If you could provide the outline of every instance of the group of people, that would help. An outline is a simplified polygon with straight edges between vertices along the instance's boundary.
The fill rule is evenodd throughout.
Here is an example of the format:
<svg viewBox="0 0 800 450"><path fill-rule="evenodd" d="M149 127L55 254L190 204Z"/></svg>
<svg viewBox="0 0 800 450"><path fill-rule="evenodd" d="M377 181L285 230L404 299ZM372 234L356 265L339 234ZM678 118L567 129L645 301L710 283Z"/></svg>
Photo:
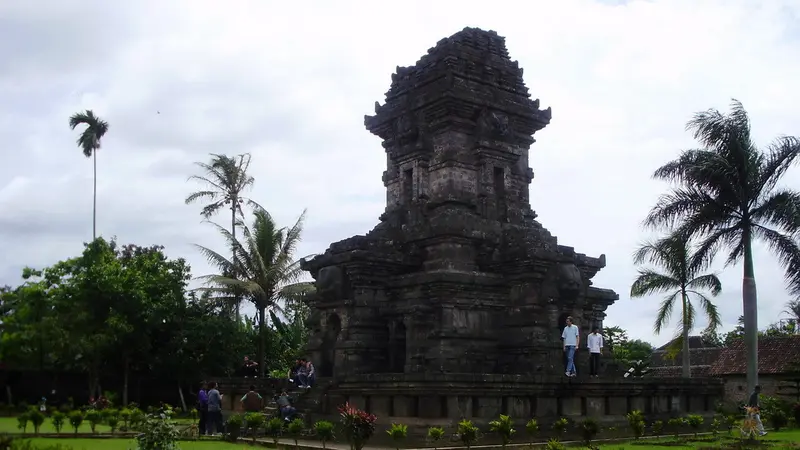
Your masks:
<svg viewBox="0 0 800 450"><path fill-rule="evenodd" d="M580 339L579 327L574 324L571 316L566 318L566 325L562 332L563 348L566 355L566 361L565 376L574 378L577 374L575 363L575 354L579 347ZM599 377L600 358L604 345L604 340L599 328L595 326L592 333L588 334L586 343L590 356L590 377Z"/></svg>
<svg viewBox="0 0 800 450"><path fill-rule="evenodd" d="M316 381L316 371L312 362L304 358L298 358L296 361L294 366L289 370L288 375L289 382L302 389L310 389Z"/></svg>
<svg viewBox="0 0 800 450"><path fill-rule="evenodd" d="M223 395L219 392L217 382L203 382L200 386L197 397L197 407L199 415L198 432L202 435L214 435L222 432L223 427L222 412L222 401ZM313 363L305 358L299 358L288 372L289 383L303 389L309 389L315 384L316 374ZM256 385L251 385L248 391L240 400L245 412L261 412L264 407L264 399L256 390ZM281 418L287 421L292 420L296 415L296 411L286 390L283 390L273 398L277 406ZM244 361L240 375L245 377L258 376L258 364L244 356Z"/></svg>

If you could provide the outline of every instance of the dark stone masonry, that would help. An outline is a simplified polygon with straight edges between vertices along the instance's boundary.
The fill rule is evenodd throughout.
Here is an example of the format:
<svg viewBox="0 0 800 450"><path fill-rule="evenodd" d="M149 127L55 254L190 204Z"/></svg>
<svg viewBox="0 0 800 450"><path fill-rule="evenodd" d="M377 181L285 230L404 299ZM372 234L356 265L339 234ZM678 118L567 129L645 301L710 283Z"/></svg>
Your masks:
<svg viewBox="0 0 800 450"><path fill-rule="evenodd" d="M552 112L530 97L518 63L509 58L504 38L491 31L467 28L441 41L412 67L398 67L383 105L376 102L374 115L365 117L365 127L381 139L388 158L383 180L386 190L386 207L378 225L364 236L355 236L333 244L325 253L302 263L316 281L318 293L311 301L309 354L325 382L318 409L321 414L332 413L344 400L366 408L383 419L390 417L417 418L418 426L468 418L484 421L506 412L521 420L533 417L617 416L636 408L652 414L686 411L710 411L723 390L713 379L628 381L610 367L600 379L587 378L588 352L577 355L579 377L565 378L560 334L567 316L572 315L585 337L593 326L602 326L606 309L620 297L614 291L593 286L592 279L606 264L606 256L590 257L562 244L538 222L530 203L529 185L535 176L528 160L534 134L549 124Z"/></svg>

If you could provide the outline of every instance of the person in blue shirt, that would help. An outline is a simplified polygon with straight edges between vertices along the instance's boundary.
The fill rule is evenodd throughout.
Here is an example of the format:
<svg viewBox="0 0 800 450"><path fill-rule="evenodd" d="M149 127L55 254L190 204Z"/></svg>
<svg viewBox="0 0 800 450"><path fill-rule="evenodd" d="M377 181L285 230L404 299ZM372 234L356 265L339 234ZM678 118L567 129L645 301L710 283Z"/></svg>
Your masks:
<svg viewBox="0 0 800 450"><path fill-rule="evenodd" d="M200 385L200 388L197 395L197 407L199 419L198 427L198 431L200 435L205 435L207 431L207 427L208 405L207 384L204 380Z"/></svg>
<svg viewBox="0 0 800 450"><path fill-rule="evenodd" d="M576 370L574 362L574 357L579 344L579 330L577 326L573 324L573 320L570 315L566 320L566 325L562 333L563 345L564 350L567 356L567 363L565 371L566 376L571 377L576 376Z"/></svg>

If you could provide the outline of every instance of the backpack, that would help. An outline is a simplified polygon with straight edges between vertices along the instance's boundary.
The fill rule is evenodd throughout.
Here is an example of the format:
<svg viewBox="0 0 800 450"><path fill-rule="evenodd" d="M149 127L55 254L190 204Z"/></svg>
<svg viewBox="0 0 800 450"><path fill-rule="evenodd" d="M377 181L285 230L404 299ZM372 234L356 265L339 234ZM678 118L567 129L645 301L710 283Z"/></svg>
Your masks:
<svg viewBox="0 0 800 450"><path fill-rule="evenodd" d="M246 394L243 402L243 406L246 412L257 412L261 410L262 402L257 393L253 391L251 391Z"/></svg>

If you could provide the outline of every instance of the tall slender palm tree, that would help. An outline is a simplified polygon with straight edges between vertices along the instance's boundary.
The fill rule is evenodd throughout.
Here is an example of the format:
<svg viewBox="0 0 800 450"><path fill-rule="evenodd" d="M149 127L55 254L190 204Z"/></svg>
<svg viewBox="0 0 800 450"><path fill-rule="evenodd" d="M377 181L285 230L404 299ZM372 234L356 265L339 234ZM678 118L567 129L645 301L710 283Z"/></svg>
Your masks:
<svg viewBox="0 0 800 450"><path fill-rule="evenodd" d="M262 208L255 201L242 195L246 190L251 189L254 183L254 177L250 176L248 172L252 155L245 153L233 157L219 154L212 154L210 163L197 162L196 165L203 169L205 175L191 175L188 180L195 180L205 184L207 188L190 194L185 200L186 205L203 199L208 202L201 211L201 216L208 220L223 208L230 209L230 232L235 241L237 224L245 217L242 208L243 203L252 208ZM233 305L237 321L240 321L240 305L241 301L238 296L233 295ZM230 276L235 277L237 273L235 263L231 268Z"/></svg>
<svg viewBox="0 0 800 450"><path fill-rule="evenodd" d="M261 208L256 208L252 228L244 227L241 240L225 228L217 225L219 231L234 251L234 257L230 259L217 252L202 246L196 246L214 267L219 268L220 274L203 277L209 287L203 290L226 292L231 288L243 293L244 297L256 306L259 331L258 359L262 377L266 371L265 357L267 316L281 311L283 304L300 301L305 295L314 290L313 283L300 281L303 273L299 260L294 260L294 254L301 239L305 210L293 226L288 228L279 228L269 213ZM238 277L230 276L234 269L235 264Z"/></svg>
<svg viewBox="0 0 800 450"><path fill-rule="evenodd" d="M689 241L683 236L675 235L642 245L634 254L634 261L637 265L650 264L658 267L662 270L643 268L638 269L638 276L632 285L630 295L635 298L661 293L667 294L662 302L654 324L654 333L659 334L668 325L676 302L680 300L682 318L678 327L678 340L682 348L682 376L688 378L691 374L689 335L695 324L696 311L691 301L692 295L697 299L708 320L707 332L713 333L720 327L721 321L717 308L702 291L707 290L713 296L717 296L722 290L721 282L715 274L699 274L704 267L692 265Z"/></svg>
<svg viewBox="0 0 800 450"><path fill-rule="evenodd" d="M800 192L776 186L781 178L800 155L800 138L787 136L778 137L762 152L752 140L750 120L741 103L734 99L727 115L713 109L695 114L686 126L704 148L683 151L677 159L666 164L655 171L654 178L676 183L668 193L662 195L645 220L645 224L652 227L674 228L676 233L699 238L699 243L692 262L693 266L707 264L722 247L728 249L726 265L743 260L743 308L747 362L747 384L751 391L758 382L757 315L757 297L752 246L756 238L767 244L784 268L788 287L792 294L800 295L800 250L796 239L800 226Z"/></svg>
<svg viewBox="0 0 800 450"><path fill-rule="evenodd" d="M92 110L86 110L86 111L74 114L69 118L69 124L72 130L81 125L86 125L86 127L77 139L77 145L82 149L84 156L93 158L93 225L92 232L93 240L97 238L96 231L97 191L97 152L101 147L101 140L107 132L110 124L94 114Z"/></svg>

